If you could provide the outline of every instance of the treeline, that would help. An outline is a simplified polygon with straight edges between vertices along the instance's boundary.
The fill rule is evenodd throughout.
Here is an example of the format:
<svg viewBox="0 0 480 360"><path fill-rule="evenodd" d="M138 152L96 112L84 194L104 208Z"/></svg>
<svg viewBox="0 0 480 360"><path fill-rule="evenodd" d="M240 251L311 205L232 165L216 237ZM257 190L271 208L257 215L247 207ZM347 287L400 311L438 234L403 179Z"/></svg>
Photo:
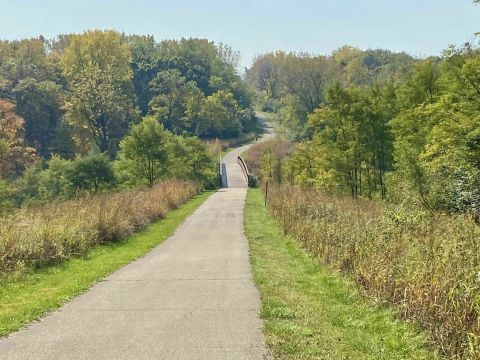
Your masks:
<svg viewBox="0 0 480 360"><path fill-rule="evenodd" d="M327 57L279 52L257 56L246 77L258 89L260 100L258 105L262 110L274 112L278 121L291 130L292 137L299 142L287 160L283 161L283 178L290 183L358 197L375 198L388 198L394 201L410 201L432 211L439 210L451 213L469 213L478 219L480 215L480 80L480 50L470 43L458 48L452 47L444 51L442 56L425 59L414 59L406 54L379 50L363 50L345 46Z"/></svg>
<svg viewBox="0 0 480 360"><path fill-rule="evenodd" d="M95 30L79 34L61 35L50 41L42 37L18 41L0 41L0 208L56 198L68 198L79 191L96 191L112 187L145 184L151 186L156 180L171 177L199 181L210 186L216 182L215 165L208 147L198 139L239 137L254 130L255 124L250 92L237 72L238 54L226 45L213 43L203 39L186 39L157 42L152 36L129 36L112 31Z"/></svg>

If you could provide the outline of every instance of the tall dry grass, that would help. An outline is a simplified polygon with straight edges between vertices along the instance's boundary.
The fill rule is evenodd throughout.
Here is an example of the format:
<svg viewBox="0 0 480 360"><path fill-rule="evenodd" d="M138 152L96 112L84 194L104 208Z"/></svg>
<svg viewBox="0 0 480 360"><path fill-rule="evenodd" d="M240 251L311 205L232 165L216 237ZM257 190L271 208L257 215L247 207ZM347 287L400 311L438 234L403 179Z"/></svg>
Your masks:
<svg viewBox="0 0 480 360"><path fill-rule="evenodd" d="M461 216L432 215L421 211L368 201L354 201L348 198L333 197L322 193L284 186L270 189L269 204L270 211L283 227L284 231L296 237L305 248L317 255L323 263L338 269L355 280L369 297L395 305L406 319L415 321L430 332L432 344L450 359L480 359L480 226L467 217Z"/></svg>
<svg viewBox="0 0 480 360"><path fill-rule="evenodd" d="M262 164L265 154L270 153L274 162L278 163L279 167L278 171L281 172L281 162L292 152L294 147L294 143L290 141L279 138L274 138L274 139L266 141L261 142L256 144L249 149L245 156L245 160L247 164L249 171L254 174L260 176L261 172ZM275 177L280 177L281 178L281 174L279 174ZM279 181L280 179L275 179Z"/></svg>
<svg viewBox="0 0 480 360"><path fill-rule="evenodd" d="M167 212L177 207L198 192L198 186L190 182L170 180L156 184L153 188L133 191L126 191L55 203L35 208L22 209L0 219L0 276L7 276L12 273L58 262L75 255L82 254L98 244L118 241L123 239L154 221L163 218Z"/></svg>
<svg viewBox="0 0 480 360"><path fill-rule="evenodd" d="M229 148L239 146L247 142L252 141L257 137L254 133L248 133L239 137L226 139L214 139L206 140L208 152L212 155L218 155L223 151Z"/></svg>

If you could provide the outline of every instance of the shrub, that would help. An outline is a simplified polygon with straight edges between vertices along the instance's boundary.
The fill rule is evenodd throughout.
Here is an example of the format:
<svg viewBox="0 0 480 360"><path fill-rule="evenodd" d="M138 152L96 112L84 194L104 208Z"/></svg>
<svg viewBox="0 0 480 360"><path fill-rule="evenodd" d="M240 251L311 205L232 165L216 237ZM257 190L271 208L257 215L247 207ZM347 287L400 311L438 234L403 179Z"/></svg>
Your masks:
<svg viewBox="0 0 480 360"><path fill-rule="evenodd" d="M76 159L73 163L70 172L70 181L75 189L97 192L101 189L111 187L115 182L115 177L112 164L104 154L94 153L87 156Z"/></svg>
<svg viewBox="0 0 480 360"><path fill-rule="evenodd" d="M254 188L258 187L258 179L256 175L252 173L250 173L248 177L248 187L253 188Z"/></svg>

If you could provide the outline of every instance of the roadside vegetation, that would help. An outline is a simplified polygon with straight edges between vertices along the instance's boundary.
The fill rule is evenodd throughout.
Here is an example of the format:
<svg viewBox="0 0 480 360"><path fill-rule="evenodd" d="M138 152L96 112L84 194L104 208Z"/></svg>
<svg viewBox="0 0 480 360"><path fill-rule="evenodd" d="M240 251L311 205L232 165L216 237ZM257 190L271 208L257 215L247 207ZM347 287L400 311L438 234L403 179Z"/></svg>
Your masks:
<svg viewBox="0 0 480 360"><path fill-rule="evenodd" d="M39 318L47 312L59 307L73 297L85 291L95 283L124 265L142 256L169 237L182 222L210 196L211 192L206 191L195 196L174 210L164 213L168 205L161 199L157 209L164 214L161 221L155 222L139 233L114 242L104 243L87 250L82 255L78 254L56 264L25 273L18 277L12 277L0 281L0 336L5 336L32 321ZM169 192L168 197L174 203L187 194L175 184L161 184L158 189L152 189L151 193L136 194L144 199L143 204L155 205L151 200L144 201L147 196L151 196L162 191L162 187ZM108 212L115 213L113 209L104 209ZM151 210L144 209L148 215ZM128 205L124 203L116 205Z"/></svg>
<svg viewBox="0 0 480 360"><path fill-rule="evenodd" d="M36 269L63 261L71 257L85 254L97 245L122 241L133 233L146 227L149 223L162 218L171 210L176 208L198 192L198 187L192 182L166 181L144 190L125 191L61 202L56 202L43 206L17 210L2 218L0 224L0 277L19 276Z"/></svg>
<svg viewBox="0 0 480 360"><path fill-rule="evenodd" d="M264 332L267 344L276 359L435 359L435 355L425 348L426 337L422 335L410 324L396 320L394 315L379 304L374 304L364 299L359 293L355 285L344 279L335 270L321 265L316 257L301 248L299 243L289 235L285 235L281 225L268 214L260 188L248 192L245 214L245 230L250 246L250 253L255 282L260 291L262 302L261 316L264 322Z"/></svg>
<svg viewBox="0 0 480 360"><path fill-rule="evenodd" d="M269 186L269 207L271 215L277 220L283 231L291 236L325 265L336 270L356 283L363 295L382 304L390 304L403 319L414 322L430 332L430 346L439 348L449 358L465 358L474 359L480 357L480 331L478 295L480 291L478 279L480 227L471 219L461 216L449 216L438 213L433 216L427 211L410 209L393 205L329 195L320 191L300 189L289 186Z"/></svg>
<svg viewBox="0 0 480 360"><path fill-rule="evenodd" d="M441 55L422 59L386 50L364 50L345 46L328 55L298 54L279 51L258 56L247 73L247 79L257 92L257 106L271 117L282 131L283 138L253 147L245 157L250 169L268 191L268 209L283 230L324 265L340 273L357 284L362 294L373 301L390 305L404 320L413 322L429 333L429 345L448 359L480 359L480 308L479 297L480 247L480 120L479 95L480 49L477 44L467 43L461 46L447 48Z"/></svg>

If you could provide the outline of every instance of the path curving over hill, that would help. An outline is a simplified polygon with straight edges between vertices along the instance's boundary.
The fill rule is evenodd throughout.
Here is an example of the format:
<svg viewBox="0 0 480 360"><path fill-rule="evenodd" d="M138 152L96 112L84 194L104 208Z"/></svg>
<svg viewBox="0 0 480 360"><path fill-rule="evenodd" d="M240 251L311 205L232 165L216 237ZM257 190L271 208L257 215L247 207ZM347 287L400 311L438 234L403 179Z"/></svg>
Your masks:
<svg viewBox="0 0 480 360"><path fill-rule="evenodd" d="M226 172L227 186L225 187L232 188L247 188L247 181L240 166L238 165L237 160L238 156L249 148L254 144L247 144L247 145L237 148L232 151L225 156L221 161L225 164ZM258 141L266 141L274 138L275 134L274 130L264 117L257 113L257 117L262 127L264 132L264 136Z"/></svg>

